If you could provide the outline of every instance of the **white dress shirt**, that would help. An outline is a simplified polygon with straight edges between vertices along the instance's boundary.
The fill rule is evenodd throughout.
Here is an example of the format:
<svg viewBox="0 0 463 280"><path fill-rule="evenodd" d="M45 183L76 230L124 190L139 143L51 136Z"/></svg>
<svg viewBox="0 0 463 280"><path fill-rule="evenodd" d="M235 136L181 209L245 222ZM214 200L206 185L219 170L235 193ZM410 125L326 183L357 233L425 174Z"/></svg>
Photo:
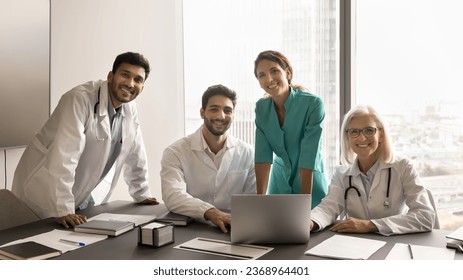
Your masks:
<svg viewBox="0 0 463 280"><path fill-rule="evenodd" d="M204 214L208 209L215 208L226 211L231 211L231 194L250 193L256 193L253 147L238 139L228 135L223 149L223 156L217 167L213 160L207 153L204 144L204 140L201 127L196 132L177 141L164 150L161 162L161 177L162 197L166 206L170 211L204 221Z"/></svg>

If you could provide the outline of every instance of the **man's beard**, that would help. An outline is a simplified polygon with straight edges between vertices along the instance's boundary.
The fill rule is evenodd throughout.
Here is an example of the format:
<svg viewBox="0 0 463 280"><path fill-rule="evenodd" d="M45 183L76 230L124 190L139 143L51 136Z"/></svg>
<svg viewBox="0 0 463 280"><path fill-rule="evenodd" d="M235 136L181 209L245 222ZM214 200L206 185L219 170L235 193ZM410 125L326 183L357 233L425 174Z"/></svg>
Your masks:
<svg viewBox="0 0 463 280"><path fill-rule="evenodd" d="M228 122L224 121L222 126L225 127L221 130L218 130L214 129L213 124L214 121L210 121L206 118L204 118L204 123L206 127L209 131L212 134L216 136L221 136L226 133L230 126L230 122Z"/></svg>

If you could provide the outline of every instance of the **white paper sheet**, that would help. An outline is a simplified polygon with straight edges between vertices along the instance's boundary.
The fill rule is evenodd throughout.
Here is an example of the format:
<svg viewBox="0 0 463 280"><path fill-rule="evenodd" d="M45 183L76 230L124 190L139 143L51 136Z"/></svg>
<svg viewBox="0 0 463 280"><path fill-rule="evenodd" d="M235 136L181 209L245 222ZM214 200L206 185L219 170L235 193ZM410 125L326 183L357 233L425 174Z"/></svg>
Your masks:
<svg viewBox="0 0 463 280"><path fill-rule="evenodd" d="M329 258L340 259L344 259L363 260L367 259L378 250L387 243L384 241L373 240L371 239L354 237L342 235L334 235L321 243L305 252L306 255L311 255Z"/></svg>
<svg viewBox="0 0 463 280"><path fill-rule="evenodd" d="M231 242L220 240L218 240L198 237L179 245L173 248L191 251L234 258L241 259L256 259L273 250L273 248L269 247L259 246L247 244L231 244Z"/></svg>
<svg viewBox="0 0 463 280"><path fill-rule="evenodd" d="M446 248L435 247L416 245L410 245L412 253L410 253L410 249L408 244L396 243L387 256L385 260L411 260L413 255L413 260L453 260L455 256L455 250Z"/></svg>
<svg viewBox="0 0 463 280"><path fill-rule="evenodd" d="M463 241L463 227L461 227L456 230L452 232L446 236L447 238L456 239L462 241Z"/></svg>
<svg viewBox="0 0 463 280"><path fill-rule="evenodd" d="M57 229L51 231L40 234L26 238L13 241L2 245L3 246L29 241L33 241L59 250L63 253L77 249L81 248L82 246L61 242L60 239L71 240L77 242L83 243L87 246L102 240L107 239L108 235L94 234L89 234L63 230L55 230Z"/></svg>
<svg viewBox="0 0 463 280"><path fill-rule="evenodd" d="M102 213L87 219L90 220L104 220L108 221L111 220L126 221L133 222L136 226L152 221L158 217L155 215L146 215L126 214L106 213Z"/></svg>

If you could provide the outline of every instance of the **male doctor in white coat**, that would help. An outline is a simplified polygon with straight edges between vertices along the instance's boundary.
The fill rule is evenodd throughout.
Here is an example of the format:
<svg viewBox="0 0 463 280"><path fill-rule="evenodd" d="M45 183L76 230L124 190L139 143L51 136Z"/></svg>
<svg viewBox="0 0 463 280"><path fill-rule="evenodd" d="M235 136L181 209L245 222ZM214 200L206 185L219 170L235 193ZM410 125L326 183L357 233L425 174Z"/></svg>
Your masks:
<svg viewBox="0 0 463 280"><path fill-rule="evenodd" d="M230 208L232 194L250 193L256 193L253 150L251 146L231 136L227 132L233 120L236 101L236 92L222 85L216 85L208 88L203 94L200 114L205 123L194 133L177 141L165 149L161 162L161 174L162 197L165 204L170 211L192 217L198 220L209 221L218 226L224 233L228 233L227 226L231 224Z"/></svg>
<svg viewBox="0 0 463 280"><path fill-rule="evenodd" d="M11 190L41 218L55 217L57 222L68 228L86 222L86 216L75 214L75 210L92 204L91 193L115 163L115 170L110 189L103 202L107 202L115 188L122 170L131 195L136 203L157 204L156 199L151 196L148 184L148 172L147 161L135 103L131 102L143 91L144 83L150 72L149 62L140 54L128 52L117 56L106 80L92 81L78 86L63 95L53 113L42 129L35 136L24 152L16 169Z"/></svg>

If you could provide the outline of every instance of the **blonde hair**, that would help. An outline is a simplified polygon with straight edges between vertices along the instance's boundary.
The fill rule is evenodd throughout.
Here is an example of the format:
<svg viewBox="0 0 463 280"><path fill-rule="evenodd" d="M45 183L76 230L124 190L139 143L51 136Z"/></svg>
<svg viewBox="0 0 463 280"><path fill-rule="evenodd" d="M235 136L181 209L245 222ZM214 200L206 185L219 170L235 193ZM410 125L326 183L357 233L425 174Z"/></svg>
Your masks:
<svg viewBox="0 0 463 280"><path fill-rule="evenodd" d="M382 132L382 136L383 141L379 144L378 151L378 155L381 160L387 163L392 163L394 160L394 153L392 145L390 139L389 135L389 131L381 117L374 108L368 105L358 105L345 114L341 128L340 134L341 136L341 163L344 165L349 165L354 163L356 155L350 146L348 137L347 130L352 119L357 117L366 116L373 118L378 128Z"/></svg>

